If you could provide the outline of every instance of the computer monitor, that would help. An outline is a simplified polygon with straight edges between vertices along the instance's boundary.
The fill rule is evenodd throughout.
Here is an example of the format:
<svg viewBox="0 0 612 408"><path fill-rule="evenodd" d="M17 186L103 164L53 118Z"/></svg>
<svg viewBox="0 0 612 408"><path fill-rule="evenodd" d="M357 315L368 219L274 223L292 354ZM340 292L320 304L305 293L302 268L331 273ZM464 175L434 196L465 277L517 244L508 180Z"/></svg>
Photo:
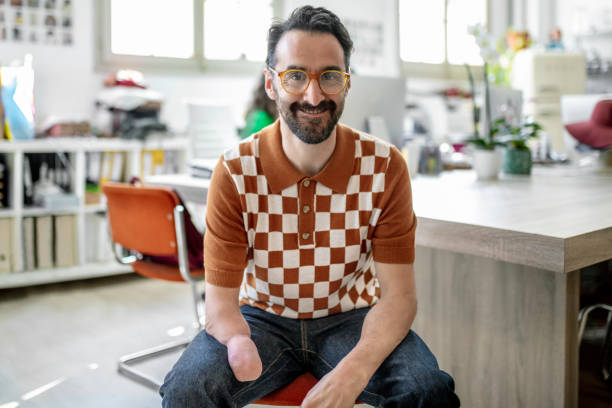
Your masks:
<svg viewBox="0 0 612 408"><path fill-rule="evenodd" d="M364 76L353 74L351 78L351 86L346 100L343 114L339 122L358 130L364 131L386 140L398 146L402 145L404 133L403 127L406 86L405 79L399 78ZM381 134L379 117L383 119L388 135Z"/></svg>

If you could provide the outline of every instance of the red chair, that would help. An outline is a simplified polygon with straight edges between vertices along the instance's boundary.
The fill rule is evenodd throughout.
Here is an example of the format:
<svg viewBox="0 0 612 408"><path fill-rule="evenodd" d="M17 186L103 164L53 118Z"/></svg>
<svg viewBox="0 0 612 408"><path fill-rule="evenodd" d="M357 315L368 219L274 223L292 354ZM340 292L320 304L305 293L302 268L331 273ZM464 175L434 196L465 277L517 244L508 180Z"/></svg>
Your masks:
<svg viewBox="0 0 612 408"><path fill-rule="evenodd" d="M131 265L135 272L150 278L171 281L184 281L190 283L193 300L195 321L198 331L202 328L203 316L203 294L198 290L196 282L204 280L203 263L193 268L189 269L188 246L186 228L186 219L190 220L176 193L169 189L161 187L139 186L121 183L105 183L102 188L107 200L107 209L114 255L120 263ZM171 342L120 357L117 368L120 373L156 390L161 386L161 382L131 366L132 364L150 359L185 347L193 338L188 338Z"/></svg>
<svg viewBox="0 0 612 408"><path fill-rule="evenodd" d="M283 406L300 406L309 391L318 381L311 373L304 373L298 377L290 384L280 389L275 391L256 401L252 404L260 405Z"/></svg>
<svg viewBox="0 0 612 408"><path fill-rule="evenodd" d="M252 404L260 405L283 406L300 406L310 389L314 387L318 381L311 373L304 373L298 377L290 384L280 389L275 391L256 401ZM361 404L362 402L356 400L355 404Z"/></svg>

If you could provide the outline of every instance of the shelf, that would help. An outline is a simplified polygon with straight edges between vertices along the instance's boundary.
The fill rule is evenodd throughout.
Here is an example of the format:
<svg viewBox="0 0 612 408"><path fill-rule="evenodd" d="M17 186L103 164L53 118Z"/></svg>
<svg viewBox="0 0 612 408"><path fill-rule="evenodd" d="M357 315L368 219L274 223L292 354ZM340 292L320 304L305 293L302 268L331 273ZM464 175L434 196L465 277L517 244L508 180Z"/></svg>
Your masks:
<svg viewBox="0 0 612 408"><path fill-rule="evenodd" d="M4 209L0 209L0 217L12 217L16 215L16 211L12 210L14 209L6 208L2 208Z"/></svg>
<svg viewBox="0 0 612 408"><path fill-rule="evenodd" d="M12 288L66 281L117 275L134 272L131 267L112 261L113 262L97 263L81 265L68 268L60 268L30 271L15 273L10 273L0 274L0 288Z"/></svg>
<svg viewBox="0 0 612 408"><path fill-rule="evenodd" d="M89 214L94 213L101 212L105 212L106 210L106 205L104 204L89 204L91 205L86 205L84 208L84 212Z"/></svg>
<svg viewBox="0 0 612 408"><path fill-rule="evenodd" d="M93 158L104 152L120 153L123 160L124 177L128 178L140 174L143 160L143 149L160 149L171 152L171 157L176 163L177 171L185 171L186 157L189 157L189 140L183 137L170 138L166 140L156 139L147 141L112 138L96 138L92 136L77 136L73 137L55 137L25 140L0 141L0 152L7 155L10 171L11 200L10 207L0 209L0 220L3 224L0 239L3 245L7 235L11 241L11 259L12 267L16 272L25 269L24 254L39 245L33 237L28 223L24 229L24 220L44 216L68 215L75 227L71 230L75 244L75 262L80 266L8 273L0 273L0 288L18 287L89 278L130 272L132 268L116 263L113 259L97 262L89 262L97 257L91 256L93 252L101 254L110 246L106 219L107 210L105 201L102 195L96 200L88 194L87 178ZM65 152L70 158L71 192L79 198L65 203L65 208L53 209L39 205L23 206L25 193L23 167L27 154L50 153ZM108 170L100 157L100 175ZM10 228L4 228L9 219ZM87 156L91 152L95 152L95 156Z"/></svg>
<svg viewBox="0 0 612 408"><path fill-rule="evenodd" d="M113 138L106 139L87 136L81 137L68 137L46 138L23 140L0 141L0 152L11 152L22 151L26 153L53 153L59 151L69 152L84 151L120 151L137 150L142 146L142 142L134 140L129 140Z"/></svg>
<svg viewBox="0 0 612 408"><path fill-rule="evenodd" d="M185 138L152 139L145 142L138 140L131 140L116 138L100 138L84 136L82 137L67 137L45 138L26 140L0 141L0 152L10 152L23 151L27 153L39 153L63 151L67 152L86 151L127 151L143 149L155 150L159 149L164 150L186 150L189 146L189 139Z"/></svg>
<svg viewBox="0 0 612 408"><path fill-rule="evenodd" d="M22 216L33 216L54 215L75 214L79 211L77 207L62 209L51 210L46 208L40 207L26 207L22 209Z"/></svg>
<svg viewBox="0 0 612 408"><path fill-rule="evenodd" d="M612 37L612 30L608 30L604 31L601 31L589 33L576 34L574 38L581 39L591 39L595 38Z"/></svg>
<svg viewBox="0 0 612 408"><path fill-rule="evenodd" d="M189 144L190 142L188 138L184 138L180 138L158 139L150 139L143 143L143 149L150 150L184 150L189 148Z"/></svg>

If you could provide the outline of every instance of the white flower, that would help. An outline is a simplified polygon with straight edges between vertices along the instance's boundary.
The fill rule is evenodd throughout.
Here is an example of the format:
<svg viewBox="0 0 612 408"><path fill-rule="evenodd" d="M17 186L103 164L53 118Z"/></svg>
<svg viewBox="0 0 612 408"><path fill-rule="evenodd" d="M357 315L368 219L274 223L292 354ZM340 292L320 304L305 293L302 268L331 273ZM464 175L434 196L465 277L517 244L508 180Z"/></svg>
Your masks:
<svg viewBox="0 0 612 408"><path fill-rule="evenodd" d="M477 38L483 33L487 34L486 33L486 29L482 24L478 23L477 24L471 25L468 26L467 30L470 35L472 35Z"/></svg>
<svg viewBox="0 0 612 408"><path fill-rule="evenodd" d="M474 25L468 26L468 33L474 36L476 43L480 50L480 54L484 61L488 62L492 61L497 60L500 56L494 45L495 41L493 37L491 36L483 25L479 23Z"/></svg>

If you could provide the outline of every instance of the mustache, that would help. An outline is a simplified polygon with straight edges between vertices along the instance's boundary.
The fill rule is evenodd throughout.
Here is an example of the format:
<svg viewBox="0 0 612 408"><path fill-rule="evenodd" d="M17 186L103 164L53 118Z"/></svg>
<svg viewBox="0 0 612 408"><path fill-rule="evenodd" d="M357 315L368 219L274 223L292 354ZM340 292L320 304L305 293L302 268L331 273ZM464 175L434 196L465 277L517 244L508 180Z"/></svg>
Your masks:
<svg viewBox="0 0 612 408"><path fill-rule="evenodd" d="M316 106L314 106L306 102L304 103L295 102L290 105L290 110L294 115L298 110L302 110L308 112L318 113L323 112L328 110L331 112L335 111L337 107L336 103L333 101L323 101Z"/></svg>

